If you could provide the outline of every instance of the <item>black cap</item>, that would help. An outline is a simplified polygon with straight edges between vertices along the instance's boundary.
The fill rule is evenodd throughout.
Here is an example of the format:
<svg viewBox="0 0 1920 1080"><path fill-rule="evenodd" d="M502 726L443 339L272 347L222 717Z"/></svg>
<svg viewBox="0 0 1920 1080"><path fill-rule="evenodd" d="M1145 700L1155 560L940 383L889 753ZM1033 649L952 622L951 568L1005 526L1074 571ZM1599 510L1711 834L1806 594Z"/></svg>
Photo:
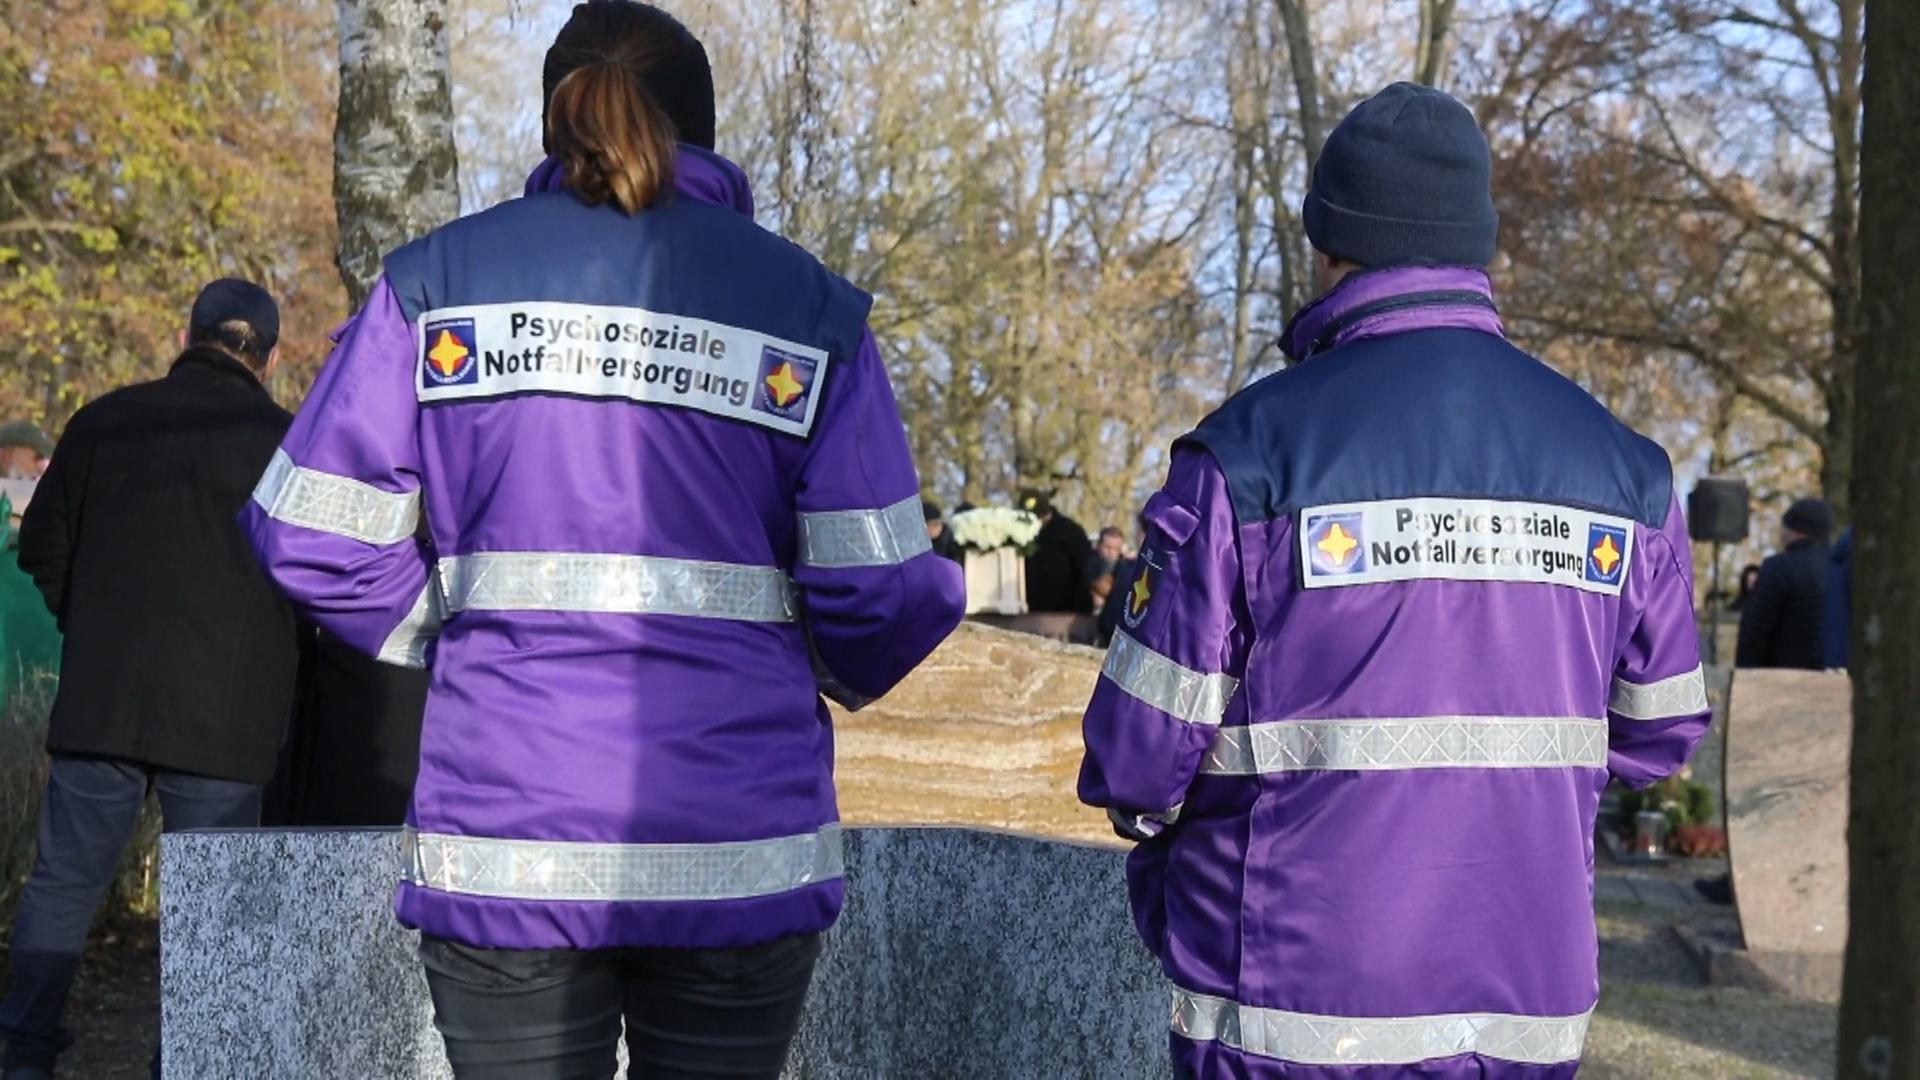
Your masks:
<svg viewBox="0 0 1920 1080"><path fill-rule="evenodd" d="M1828 503L1818 498L1804 498L1794 502L1782 517L1783 524L1789 529L1812 538L1824 540L1830 535L1834 524L1833 513Z"/></svg>
<svg viewBox="0 0 1920 1080"><path fill-rule="evenodd" d="M1488 143L1472 112L1455 98L1429 87L1404 82L1394 84L1356 106L1328 137L1316 163L1302 209L1304 228L1315 250L1367 267L1412 263L1484 267L1494 258L1499 220L1491 196L1491 157Z"/></svg>
<svg viewBox="0 0 1920 1080"><path fill-rule="evenodd" d="M938 504L930 499L923 499L923 512L925 521L929 523L942 520L943 516L942 509Z"/></svg>
<svg viewBox="0 0 1920 1080"><path fill-rule="evenodd" d="M188 329L189 342L212 337L222 324L234 321L242 322L252 329L262 355L272 350L277 342L280 326L277 304L264 288L242 279L228 278L215 281L205 286L193 304Z"/></svg>

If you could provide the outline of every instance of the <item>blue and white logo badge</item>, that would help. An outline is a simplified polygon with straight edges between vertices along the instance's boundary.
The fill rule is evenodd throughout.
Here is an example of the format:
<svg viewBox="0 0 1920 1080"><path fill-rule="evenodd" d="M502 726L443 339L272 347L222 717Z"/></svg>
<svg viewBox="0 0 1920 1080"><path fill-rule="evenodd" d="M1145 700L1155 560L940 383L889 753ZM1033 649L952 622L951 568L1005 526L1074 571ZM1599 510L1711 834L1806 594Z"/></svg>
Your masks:
<svg viewBox="0 0 1920 1080"><path fill-rule="evenodd" d="M471 385L478 382L480 362L475 321L470 318L431 321L424 328L423 385L429 387Z"/></svg>
<svg viewBox="0 0 1920 1080"><path fill-rule="evenodd" d="M1626 565L1628 541L1625 529L1596 523L1589 526L1585 579L1590 582L1611 587L1621 585Z"/></svg>
<svg viewBox="0 0 1920 1080"><path fill-rule="evenodd" d="M1313 577L1340 576L1363 573L1367 570L1364 513L1354 512L1308 517L1307 522L1307 544L1310 554L1310 567Z"/></svg>
<svg viewBox="0 0 1920 1080"><path fill-rule="evenodd" d="M809 401L817 376L817 362L812 358L800 355L769 345L762 350L756 408L785 420L802 423L807 416Z"/></svg>

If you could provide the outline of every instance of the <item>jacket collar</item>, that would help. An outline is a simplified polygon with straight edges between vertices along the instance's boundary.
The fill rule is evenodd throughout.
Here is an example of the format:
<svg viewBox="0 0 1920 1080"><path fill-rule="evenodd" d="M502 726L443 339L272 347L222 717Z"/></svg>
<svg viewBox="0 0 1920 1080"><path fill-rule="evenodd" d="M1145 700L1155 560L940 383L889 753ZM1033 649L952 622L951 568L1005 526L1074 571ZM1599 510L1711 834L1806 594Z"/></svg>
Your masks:
<svg viewBox="0 0 1920 1080"><path fill-rule="evenodd" d="M714 152L685 143L678 144L674 170L675 193L701 202L730 208L751 218L754 212L754 203L750 185L743 171L729 160ZM558 159L547 157L529 176L525 191L527 195L566 190L564 171Z"/></svg>
<svg viewBox="0 0 1920 1080"><path fill-rule="evenodd" d="M1295 314L1282 335L1283 352L1293 361L1301 362L1354 340L1435 328L1468 328L1504 337L1504 328L1493 300L1490 281L1484 269L1464 267L1404 266L1360 271L1349 275L1331 290Z"/></svg>
<svg viewBox="0 0 1920 1080"><path fill-rule="evenodd" d="M256 374L242 362L220 349L202 344L190 344L175 360L169 370L169 377L187 372L208 372L218 376L239 379L263 394L269 393Z"/></svg>

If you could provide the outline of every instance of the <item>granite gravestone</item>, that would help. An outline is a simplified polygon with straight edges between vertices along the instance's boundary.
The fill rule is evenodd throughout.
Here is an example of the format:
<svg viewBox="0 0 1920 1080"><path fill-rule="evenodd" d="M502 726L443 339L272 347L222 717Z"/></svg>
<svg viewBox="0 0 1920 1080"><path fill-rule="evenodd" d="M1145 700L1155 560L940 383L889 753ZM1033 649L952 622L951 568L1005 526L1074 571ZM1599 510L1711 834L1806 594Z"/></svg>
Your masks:
<svg viewBox="0 0 1920 1080"><path fill-rule="evenodd" d="M908 1077L1154 1077L1166 1075L1167 990L1133 933L1127 912L1119 851L1009 834L944 828L872 829L847 831L848 908L828 943L786 1075L802 1080ZM388 906L401 850L394 832L261 832L179 833L163 842L162 933L163 1052L171 1080L243 1077L349 1077L439 1080L449 1077L411 936L394 922Z"/></svg>

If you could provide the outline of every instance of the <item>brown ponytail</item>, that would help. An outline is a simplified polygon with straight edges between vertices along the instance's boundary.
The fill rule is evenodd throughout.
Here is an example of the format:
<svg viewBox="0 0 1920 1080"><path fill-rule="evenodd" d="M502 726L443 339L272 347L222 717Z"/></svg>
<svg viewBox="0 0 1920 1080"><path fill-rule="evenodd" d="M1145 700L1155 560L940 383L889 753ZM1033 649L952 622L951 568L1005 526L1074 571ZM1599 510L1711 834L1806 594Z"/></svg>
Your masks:
<svg viewBox="0 0 1920 1080"><path fill-rule="evenodd" d="M674 124L629 65L617 59L605 59L575 68L555 85L547 110L547 146L562 164L569 189L586 205L597 206L610 202L629 217L655 205L672 187L677 135Z"/></svg>

